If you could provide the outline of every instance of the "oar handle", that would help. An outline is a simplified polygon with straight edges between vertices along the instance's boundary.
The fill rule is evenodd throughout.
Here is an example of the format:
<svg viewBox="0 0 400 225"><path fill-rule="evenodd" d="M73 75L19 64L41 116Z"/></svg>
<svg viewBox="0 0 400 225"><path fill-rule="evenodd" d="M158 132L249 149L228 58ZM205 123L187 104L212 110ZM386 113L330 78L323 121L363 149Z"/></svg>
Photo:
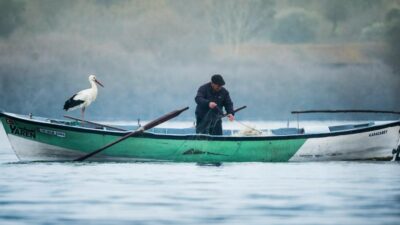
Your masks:
<svg viewBox="0 0 400 225"><path fill-rule="evenodd" d="M137 135L144 132L143 128L138 130L133 132L131 132L127 134L121 138L115 141L104 146L97 150L85 155L74 160L75 161L83 161L88 158L110 147L132 136Z"/></svg>
<svg viewBox="0 0 400 225"><path fill-rule="evenodd" d="M229 115L229 113L226 113L224 114L221 109L217 106L217 108L220 114L222 115L221 118L223 118ZM247 106L243 106L238 108L234 110L233 109L233 113L235 113L246 108L247 108Z"/></svg>
<svg viewBox="0 0 400 225"><path fill-rule="evenodd" d="M178 110L173 111L163 116L152 121L141 127L137 130L129 133L115 141L104 146L99 149L96 150L74 160L75 161L82 161L106 149L130 137L136 135L143 133L144 131L152 128L160 124L177 116L187 109L189 109L189 107L185 107L185 108Z"/></svg>

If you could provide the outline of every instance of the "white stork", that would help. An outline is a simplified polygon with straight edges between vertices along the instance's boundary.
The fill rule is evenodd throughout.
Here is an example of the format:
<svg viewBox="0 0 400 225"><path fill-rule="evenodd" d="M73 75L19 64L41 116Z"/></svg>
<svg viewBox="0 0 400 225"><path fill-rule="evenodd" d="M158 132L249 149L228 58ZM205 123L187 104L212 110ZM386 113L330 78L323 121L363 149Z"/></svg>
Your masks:
<svg viewBox="0 0 400 225"><path fill-rule="evenodd" d="M82 120L84 119L84 114L86 107L87 107L96 99L98 92L97 86L96 83L101 86L104 87L101 83L97 80L95 75L90 75L88 79L91 85L91 88L80 91L79 92L75 94L65 102L63 109L67 111L70 111L79 108L81 108Z"/></svg>

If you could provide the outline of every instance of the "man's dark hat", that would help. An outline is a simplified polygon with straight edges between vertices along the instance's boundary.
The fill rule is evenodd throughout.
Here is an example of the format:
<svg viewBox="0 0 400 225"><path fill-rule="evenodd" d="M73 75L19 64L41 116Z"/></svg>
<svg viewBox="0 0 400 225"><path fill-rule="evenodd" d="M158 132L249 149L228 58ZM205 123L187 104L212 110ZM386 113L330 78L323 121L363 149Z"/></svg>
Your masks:
<svg viewBox="0 0 400 225"><path fill-rule="evenodd" d="M211 79L212 83L222 86L225 85L225 82L222 76L218 74L216 74L212 76Z"/></svg>

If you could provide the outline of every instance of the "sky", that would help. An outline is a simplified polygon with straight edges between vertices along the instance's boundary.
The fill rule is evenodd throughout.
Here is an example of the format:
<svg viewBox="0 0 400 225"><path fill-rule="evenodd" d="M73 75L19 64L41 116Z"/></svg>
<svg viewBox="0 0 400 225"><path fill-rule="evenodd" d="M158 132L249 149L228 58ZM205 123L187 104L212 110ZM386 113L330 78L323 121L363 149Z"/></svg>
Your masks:
<svg viewBox="0 0 400 225"><path fill-rule="evenodd" d="M198 87L209 81L213 74L222 74L236 108L246 104L248 108L236 115L239 120L286 120L294 117L289 113L294 110L325 109L355 109L400 110L400 86L399 59L400 49L397 43L400 31L400 0L355 0L351 1L313 0L232 0L228 1L208 0L203 1L187 0L122 0L118 1L98 0L0 0L0 109L10 112L60 118L65 114L79 116L79 111L66 112L62 110L65 101L78 91L89 87L88 76L93 73L106 87L100 88L98 98L86 111L86 118L96 120L150 120L173 110L189 106L190 110L181 115L177 120L194 120L195 98Z"/></svg>

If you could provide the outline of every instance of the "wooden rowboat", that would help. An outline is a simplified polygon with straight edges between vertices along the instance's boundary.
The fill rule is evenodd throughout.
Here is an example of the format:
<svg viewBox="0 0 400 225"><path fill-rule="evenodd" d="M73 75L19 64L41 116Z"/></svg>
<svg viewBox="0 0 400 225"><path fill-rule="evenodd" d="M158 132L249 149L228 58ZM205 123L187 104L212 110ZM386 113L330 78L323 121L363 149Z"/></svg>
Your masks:
<svg viewBox="0 0 400 225"><path fill-rule="evenodd" d="M181 134L160 133L149 131L127 139L110 147L88 160L95 161L161 161L184 162L202 162L206 163L219 162L273 162L306 161L355 160L391 160L399 145L400 133L400 120L391 122L377 123L350 124L329 127L329 131L317 133L308 133L298 129L281 129L268 135L254 136L238 136L230 135L216 136L189 134L183 130L174 130ZM75 159L93 151L126 135L130 131L122 131L100 126L86 127L75 121L57 120L0 112L0 118L14 152L21 161L63 161Z"/></svg>

